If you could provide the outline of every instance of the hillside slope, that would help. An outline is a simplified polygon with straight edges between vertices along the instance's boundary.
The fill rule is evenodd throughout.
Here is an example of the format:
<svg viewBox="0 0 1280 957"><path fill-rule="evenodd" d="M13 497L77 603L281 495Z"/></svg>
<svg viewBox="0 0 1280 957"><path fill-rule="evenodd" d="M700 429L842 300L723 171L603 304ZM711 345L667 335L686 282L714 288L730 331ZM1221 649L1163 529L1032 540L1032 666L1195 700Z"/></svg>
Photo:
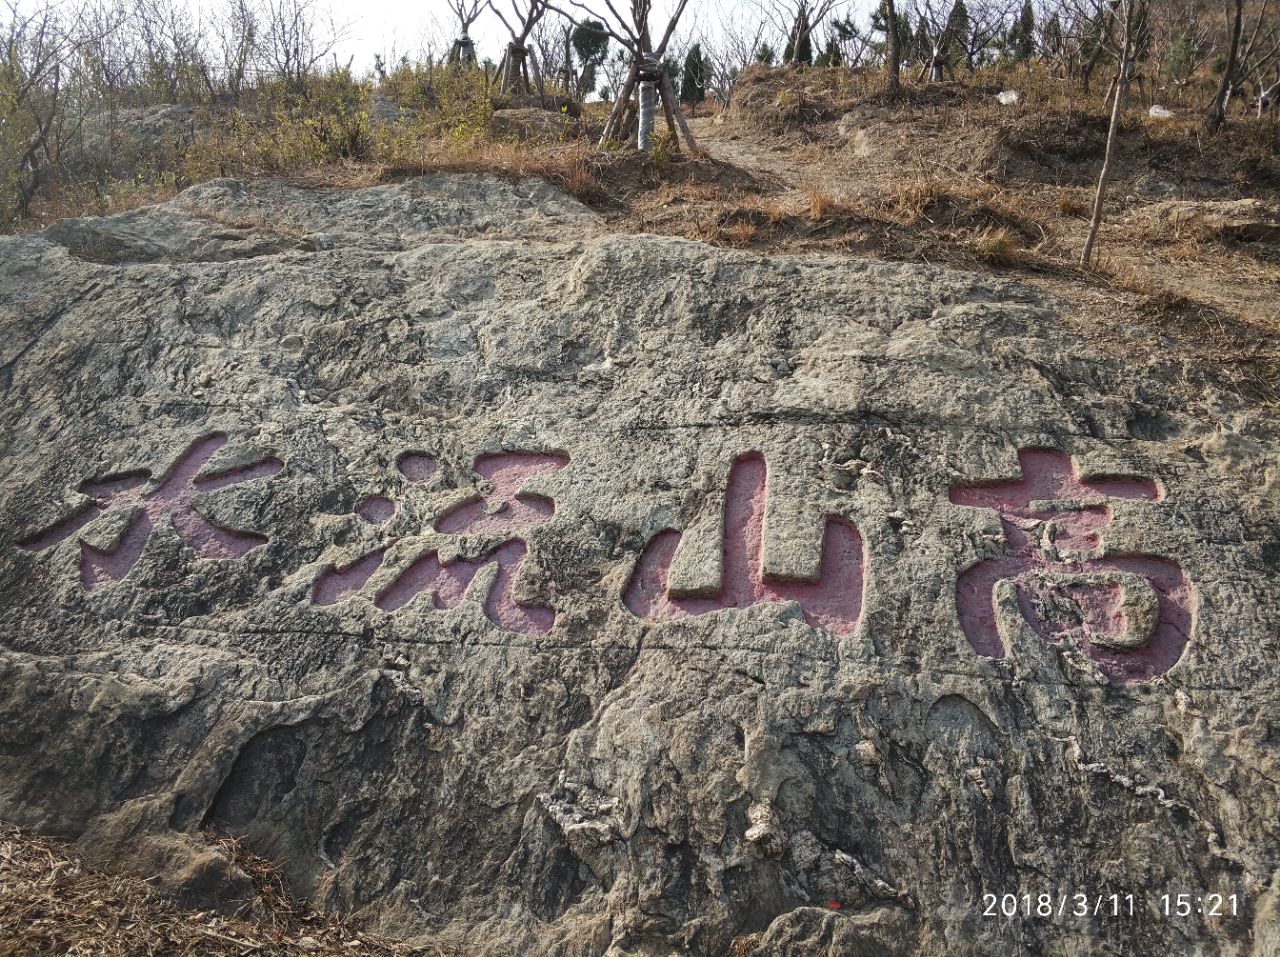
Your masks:
<svg viewBox="0 0 1280 957"><path fill-rule="evenodd" d="M607 218L536 181L439 175L352 191L215 179L163 205L0 241L0 688L0 819L72 842L88 861L127 869L192 907L233 909L253 897L253 879L207 836L227 835L277 867L287 895L454 954L721 955L1071 953L1245 955L1277 928L1276 660L1280 660L1280 424L1249 387L1153 344L1143 323L1115 323L1109 348L1077 329L1064 299L1010 278L838 254L759 253L613 228ZM984 915L986 894L1086 894L1089 910L1134 894L1132 913L1014 921ZM1233 912L1165 917L1163 893L1236 894Z"/></svg>

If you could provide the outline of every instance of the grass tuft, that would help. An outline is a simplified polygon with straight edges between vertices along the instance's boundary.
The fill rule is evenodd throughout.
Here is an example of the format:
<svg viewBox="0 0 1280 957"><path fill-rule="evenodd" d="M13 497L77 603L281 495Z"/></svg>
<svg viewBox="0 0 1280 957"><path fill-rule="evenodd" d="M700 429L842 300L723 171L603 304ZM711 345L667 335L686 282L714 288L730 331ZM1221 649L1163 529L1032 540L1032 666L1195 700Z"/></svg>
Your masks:
<svg viewBox="0 0 1280 957"><path fill-rule="evenodd" d="M251 917L227 916L213 912L184 910L157 893L146 881L109 873L90 866L64 843L29 835L10 825L0 823L0 957L33 957L37 955L74 955L78 957L134 957L148 953L170 957L227 957L252 953L286 957L447 957L452 952L437 946L409 946L364 932L354 921L315 911L289 897L278 869L231 838L208 834L211 845L250 877L259 896L244 909Z"/></svg>

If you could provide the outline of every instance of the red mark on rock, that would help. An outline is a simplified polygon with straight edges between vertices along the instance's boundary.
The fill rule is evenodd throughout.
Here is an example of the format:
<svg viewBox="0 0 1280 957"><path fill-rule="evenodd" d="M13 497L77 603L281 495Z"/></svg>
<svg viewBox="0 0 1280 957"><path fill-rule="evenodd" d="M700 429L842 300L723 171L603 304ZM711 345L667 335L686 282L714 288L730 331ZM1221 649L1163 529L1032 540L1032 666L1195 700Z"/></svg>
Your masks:
<svg viewBox="0 0 1280 957"><path fill-rule="evenodd" d="M1018 611L1038 636L1053 643L1069 641L1081 648L1111 680L1123 683L1150 679L1168 670L1180 658L1192 631L1191 584L1175 562L1151 555L1107 555L1101 534L1113 518L1106 499L1161 500L1160 487L1148 479L1132 477L1080 478L1068 456L1055 450L1025 449L1018 454L1023 476L1020 481L953 486L948 494L953 504L992 509L999 513L1008 555L979 562L962 573L957 582L957 606L962 628L975 651L988 657L1003 657L1006 651L998 630L997 585L1011 582Z"/></svg>
<svg viewBox="0 0 1280 957"><path fill-rule="evenodd" d="M818 582L802 583L768 580L763 571L764 516L767 492L767 466L761 454L751 453L739 457L730 471L724 510L724 540L722 546L722 580L719 594L708 598L673 597L668 590L669 572L682 533L671 529L658 533L645 548L623 596L625 606L639 617L671 620L731 608L742 608L766 602L797 601L808 624L842 635L854 632L861 613L865 563L861 535L850 522L830 515L824 523Z"/></svg>
<svg viewBox="0 0 1280 957"><path fill-rule="evenodd" d="M477 496L447 511L435 523L436 530L450 534L476 534L499 533L536 526L547 522L554 514L554 504L550 499L521 491L527 482L538 476L564 468L569 461L567 456L554 454L502 453L479 457L475 463L475 472L494 486L488 495Z"/></svg>
<svg viewBox="0 0 1280 957"><path fill-rule="evenodd" d="M397 469L411 482L421 482L435 474L437 470L437 465L435 459L428 455L418 452L405 452L398 457L396 464Z"/></svg>
<svg viewBox="0 0 1280 957"><path fill-rule="evenodd" d="M431 608L450 609L458 604L481 569L491 565L498 570L484 602L485 615L502 629L523 634L544 634L553 626L555 612L545 607L522 604L513 595L513 581L527 554L527 545L519 539L510 539L480 558L441 563L435 550L418 558L389 586L378 594L374 604L385 611L396 611L426 592Z"/></svg>
<svg viewBox="0 0 1280 957"><path fill-rule="evenodd" d="M486 616L503 629L524 634L545 634L556 620L553 609L518 602L514 595L514 581L528 554L528 544L521 538L510 536L476 558L441 562L436 548L418 556L374 597L374 605L384 612L397 612L425 593L424 606L443 611L457 606L480 573L491 566L495 569L483 606ZM523 490L532 478L566 467L570 458L560 454L513 452L482 456L475 461L475 471L492 490L470 498L439 516L433 527L442 533L495 536L548 523L555 511L553 500ZM399 538L395 538L346 566L327 566L313 584L313 601L320 605L332 604L359 593L381 566L387 551ZM417 482L436 472L435 460L419 453L407 453L398 459L397 468L409 479ZM368 522L382 525L395 511L394 501L372 495L357 505L357 513Z"/></svg>
<svg viewBox="0 0 1280 957"><path fill-rule="evenodd" d="M326 567L314 581L312 595L314 604L324 606L331 605L348 598L360 591L381 565L387 548L383 546L345 566L330 565Z"/></svg>
<svg viewBox="0 0 1280 957"><path fill-rule="evenodd" d="M148 470L83 482L78 490L92 500L81 510L39 534L18 544L28 550L37 551L52 547L74 535L99 516L112 511L128 512L124 529L113 547L104 550L79 540L81 582L87 591L123 580L138 561L157 523L165 516L185 543L203 558L237 559L268 540L265 536L222 526L206 518L194 506L194 495L277 474L283 466L277 458L265 458L251 464L197 477L201 470L228 441L226 434L216 433L194 442L172 467L159 486L149 492L144 490L152 475Z"/></svg>
<svg viewBox="0 0 1280 957"><path fill-rule="evenodd" d="M395 512L395 503L390 499L382 496L372 495L362 500L356 507L355 511L362 519L371 524L380 525L385 523Z"/></svg>

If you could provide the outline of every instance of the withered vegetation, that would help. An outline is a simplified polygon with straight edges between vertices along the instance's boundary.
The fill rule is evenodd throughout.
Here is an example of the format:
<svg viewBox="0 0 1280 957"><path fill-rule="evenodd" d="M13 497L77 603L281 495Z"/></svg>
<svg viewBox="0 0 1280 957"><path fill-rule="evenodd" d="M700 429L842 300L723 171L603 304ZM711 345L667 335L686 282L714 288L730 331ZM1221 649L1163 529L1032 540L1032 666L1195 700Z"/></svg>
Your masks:
<svg viewBox="0 0 1280 957"><path fill-rule="evenodd" d="M435 946L414 946L390 941L363 930L355 920L318 912L291 898L277 869L232 838L209 834L207 839L226 857L228 867L238 868L252 880L256 896L233 915L184 909L157 894L145 880L94 869L64 843L27 834L12 825L0 824L0 957L197 957L228 957L253 954L274 957L447 957L448 951Z"/></svg>

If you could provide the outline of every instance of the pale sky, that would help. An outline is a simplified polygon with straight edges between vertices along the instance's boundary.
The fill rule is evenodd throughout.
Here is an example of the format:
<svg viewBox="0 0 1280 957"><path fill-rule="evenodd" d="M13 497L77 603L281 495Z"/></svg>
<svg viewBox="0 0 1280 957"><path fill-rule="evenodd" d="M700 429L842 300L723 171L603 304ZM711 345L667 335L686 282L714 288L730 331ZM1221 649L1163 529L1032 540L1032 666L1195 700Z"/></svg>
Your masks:
<svg viewBox="0 0 1280 957"><path fill-rule="evenodd" d="M331 9L334 21L346 25L346 34L337 51L341 61L353 57L356 71L371 70L375 52L385 55L407 53L412 56L427 46L446 47L456 35L456 21L444 0L317 0L318 9ZM753 5L756 0L690 0L677 32L678 36L702 38L719 35L722 23L746 17L760 18ZM506 30L491 10L486 9L471 32L479 57L499 61L507 40ZM651 25L655 31L661 29L673 4L670 0L656 0ZM870 0L846 0L837 7L842 16L849 10L861 12L869 7ZM510 21L510 0L495 0ZM614 0L614 6L622 10L627 0ZM561 0L560 7L571 9L567 0ZM205 9L218 7L204 0ZM865 22L865 14L857 18Z"/></svg>
<svg viewBox="0 0 1280 957"><path fill-rule="evenodd" d="M413 58L429 47L440 55L458 34L456 20L445 0L311 0L319 19L330 19L343 30L335 52L341 63L350 59L357 74L372 72L375 54L381 54L390 62L404 53ZM754 33L753 27L765 19L760 9L794 7L795 0L690 0L677 31L674 46L681 49L694 38L712 46L723 36L726 23L738 28L737 33ZM480 59L500 60L508 38L504 25L487 6L471 32ZM859 24L867 24L867 12L877 0L838 0L834 16L854 15ZM177 0L206 21L218 16L225 5L219 0ZM655 0L650 23L655 35L663 29L676 0ZM18 9L29 11L50 2L73 10L71 0L17 0ZM511 20L510 0L494 0ZM784 40L775 29L768 41L779 48ZM569 0L553 0L565 10L573 8ZM589 6L604 8L600 0L583 0ZM613 0L615 8L624 9L629 0ZM824 37L826 31L820 29L814 39Z"/></svg>

